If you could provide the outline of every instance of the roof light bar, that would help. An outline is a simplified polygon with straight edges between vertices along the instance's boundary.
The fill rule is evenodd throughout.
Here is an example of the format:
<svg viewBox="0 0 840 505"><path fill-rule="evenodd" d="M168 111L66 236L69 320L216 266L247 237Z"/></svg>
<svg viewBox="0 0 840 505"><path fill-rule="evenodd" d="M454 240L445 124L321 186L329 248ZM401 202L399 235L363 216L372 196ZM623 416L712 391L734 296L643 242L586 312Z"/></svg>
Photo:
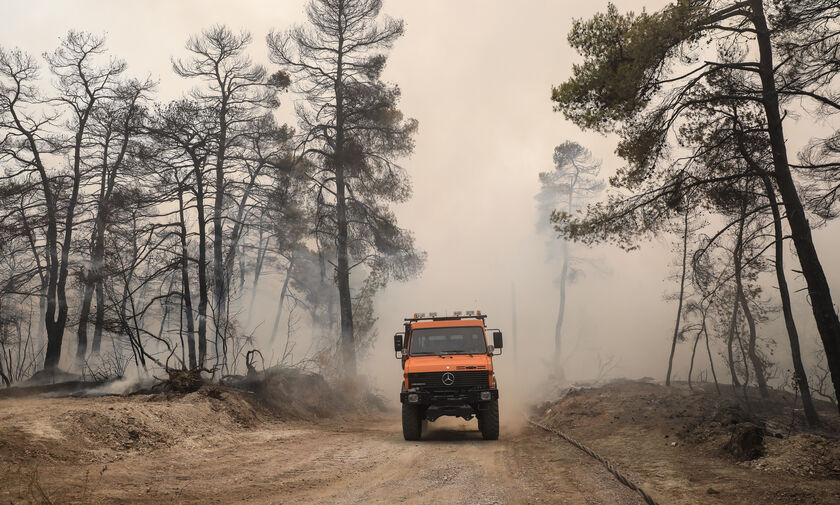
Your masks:
<svg viewBox="0 0 840 505"><path fill-rule="evenodd" d="M440 316L435 312L425 313L414 313L413 317L405 318L405 322L413 322L423 320L432 320L436 321L451 320L456 320L468 318L472 318L484 320L487 316L481 314L480 311L474 311L478 314L474 314L473 311L467 311L466 314L462 311L455 311L452 316Z"/></svg>

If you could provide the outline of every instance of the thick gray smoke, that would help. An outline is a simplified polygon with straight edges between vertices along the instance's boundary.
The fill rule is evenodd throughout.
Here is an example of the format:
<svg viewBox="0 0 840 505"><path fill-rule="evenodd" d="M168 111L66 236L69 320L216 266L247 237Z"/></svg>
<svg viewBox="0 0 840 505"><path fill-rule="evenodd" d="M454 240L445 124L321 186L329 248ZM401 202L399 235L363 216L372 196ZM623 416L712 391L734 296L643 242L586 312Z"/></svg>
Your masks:
<svg viewBox="0 0 840 505"><path fill-rule="evenodd" d="M606 0L591 2L519 2L495 5L477 1L391 2L386 5L387 14L405 19L407 31L391 52L384 78L401 86L401 109L421 123L414 155L403 162L414 183L413 199L395 209L401 225L415 233L418 247L428 252L427 268L417 280L388 286L376 300L378 342L360 368L390 397L395 398L401 371L391 352L391 335L401 329L402 318L414 312L480 309L489 315L488 324L504 330L506 350L496 361L501 384L523 393L553 374L552 341L559 294L555 285L559 264L549 260L545 235L536 232L538 217L534 196L539 191L538 172L551 169L553 147L566 140L578 141L602 161L605 178L619 168L614 138L581 132L552 110L549 87L566 79L575 56L564 39L573 18L587 17L605 8ZM662 238L628 254L606 245L586 254L602 261L609 273L589 272L570 286L566 321L567 349L574 352L566 370L569 380L595 379L607 366L612 376L664 376L675 308L663 295L674 291L671 243ZM175 98L185 84L171 73L169 56L180 52L186 37L218 21L254 33L253 60L268 63L267 52L260 39L273 28L284 28L303 19L302 2L248 2L248 8L226 2L147 2L129 5L82 2L42 5L11 3L4 6L7 22L0 45L24 47L35 54L51 50L58 37L71 27L98 33L119 25L107 35L110 49L130 63L130 72L159 79L160 99ZM266 321L254 331L258 341L266 342L281 277L266 277L253 310ZM815 347L816 333L803 292L796 293L795 308L806 357ZM296 329L296 359L305 358L318 331L302 318ZM820 127L804 118L788 133L793 152ZM815 231L818 250L829 252L837 248L837 225ZM822 254L830 284L840 286L840 255ZM676 376L684 378L688 349L678 347ZM641 9L641 0L615 1L620 11ZM780 319L768 322L766 331L784 338ZM282 354L282 339L267 354L275 359ZM293 104L287 99L282 110L290 123ZM803 286L801 278L790 275L792 292ZM649 11L657 9L664 0L643 2ZM516 300L514 329L513 289Z"/></svg>

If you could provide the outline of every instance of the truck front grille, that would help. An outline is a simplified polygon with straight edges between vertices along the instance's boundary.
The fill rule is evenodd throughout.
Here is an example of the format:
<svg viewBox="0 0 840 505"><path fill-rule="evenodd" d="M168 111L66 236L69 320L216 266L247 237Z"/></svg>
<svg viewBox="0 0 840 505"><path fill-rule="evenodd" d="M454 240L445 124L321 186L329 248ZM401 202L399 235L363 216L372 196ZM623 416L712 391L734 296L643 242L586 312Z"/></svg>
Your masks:
<svg viewBox="0 0 840 505"><path fill-rule="evenodd" d="M483 389L488 387L489 383L489 372L485 370L479 371L465 371L408 373L409 388L418 387L423 389L442 390L467 389ZM451 384L444 383L444 374L451 373L454 380Z"/></svg>

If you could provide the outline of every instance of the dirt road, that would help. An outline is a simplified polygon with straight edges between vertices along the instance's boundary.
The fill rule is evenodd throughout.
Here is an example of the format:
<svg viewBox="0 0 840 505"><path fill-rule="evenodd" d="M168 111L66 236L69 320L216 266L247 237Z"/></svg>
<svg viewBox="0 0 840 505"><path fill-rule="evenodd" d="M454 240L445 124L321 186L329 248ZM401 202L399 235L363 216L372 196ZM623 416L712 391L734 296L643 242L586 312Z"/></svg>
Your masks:
<svg viewBox="0 0 840 505"><path fill-rule="evenodd" d="M516 433L508 432L499 442L485 442L472 424L440 420L421 442L409 443L402 440L400 427L394 420L341 426L292 429L279 426L253 432L234 452L224 447L207 452L199 466L177 466L173 469L174 481L167 493L180 495L184 502L205 501L220 492L219 502L234 500L244 503L323 503L342 504L365 503L461 503L466 504L543 503L593 504L638 503L637 499L598 467L565 446L549 440L545 435L528 429ZM135 467L127 462L127 473ZM205 477L189 478L197 474ZM114 474L123 470L114 468Z"/></svg>
<svg viewBox="0 0 840 505"><path fill-rule="evenodd" d="M442 419L432 424L421 442L404 442L396 412L364 420L318 422L260 422L248 427L220 430L222 434L177 436L177 442L147 449L141 444L116 450L62 452L43 448L72 444L74 436L86 437L84 428L74 435L75 412L91 412L94 402L103 412L97 422L110 427L108 415L125 410L120 416L133 419L129 433L138 426L154 431L153 422L189 421L178 417L195 406L148 404L128 409L116 399L110 407L98 400L32 400L29 407L0 416L0 428L6 428L5 438L0 437L0 461L16 441L25 441L15 452L46 450L41 457L12 464L0 462L0 503L45 503L40 491L54 503L205 503L283 504L316 503L344 504L361 503L444 503L489 504L497 503L638 504L640 500L584 455L542 432L521 426L503 425L501 441L483 441L474 423ZM21 424L30 409L44 401L51 402L53 415L36 426ZM144 434L138 428L136 436L142 443Z"/></svg>

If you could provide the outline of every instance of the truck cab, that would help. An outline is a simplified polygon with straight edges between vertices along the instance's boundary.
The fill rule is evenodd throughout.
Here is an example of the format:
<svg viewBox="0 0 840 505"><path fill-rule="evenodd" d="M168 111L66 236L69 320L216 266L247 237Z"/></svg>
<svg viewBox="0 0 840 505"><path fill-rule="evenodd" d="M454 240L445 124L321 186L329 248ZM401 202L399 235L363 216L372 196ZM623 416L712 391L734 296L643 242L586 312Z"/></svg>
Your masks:
<svg viewBox="0 0 840 505"><path fill-rule="evenodd" d="M421 439L424 421L432 422L443 416L460 417L468 421L475 417L484 440L497 440L499 435L499 393L493 367L493 356L500 354L503 346L502 333L497 330L489 330L485 325L486 316L479 311L456 312L454 316L444 316L417 314L404 320L405 331L394 336L395 355L402 361L403 377L401 392L403 436L407 440ZM488 344L488 335L491 331L493 344Z"/></svg>

